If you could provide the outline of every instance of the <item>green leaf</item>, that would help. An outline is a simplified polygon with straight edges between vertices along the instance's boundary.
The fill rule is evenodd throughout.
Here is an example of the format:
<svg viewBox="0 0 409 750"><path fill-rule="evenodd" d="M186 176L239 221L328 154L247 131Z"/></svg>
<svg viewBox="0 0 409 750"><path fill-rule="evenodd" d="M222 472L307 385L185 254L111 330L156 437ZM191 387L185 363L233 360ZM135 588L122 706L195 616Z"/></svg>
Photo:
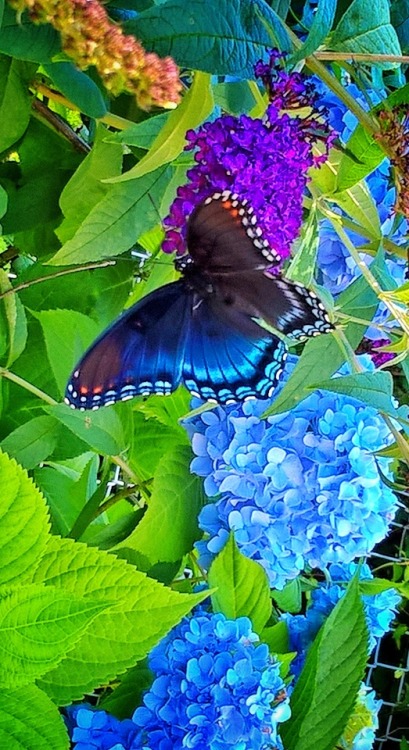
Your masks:
<svg viewBox="0 0 409 750"><path fill-rule="evenodd" d="M402 51L404 55L408 54L409 48L409 0L392 0L390 12L391 14L391 21L397 33Z"/></svg>
<svg viewBox="0 0 409 750"><path fill-rule="evenodd" d="M2 450L14 458L27 470L32 469L51 455L56 445L60 433L61 427L58 421L52 417L43 415L45 416L36 417L21 425L9 434L1 441L0 445Z"/></svg>
<svg viewBox="0 0 409 750"><path fill-rule="evenodd" d="M179 106L171 113L162 129L152 144L148 153L131 169L123 175L109 180L113 184L138 178L174 160L183 150L186 143L186 131L195 128L208 118L213 110L214 104L212 90L210 86L210 75L196 71L194 76L193 83Z"/></svg>
<svg viewBox="0 0 409 750"><path fill-rule="evenodd" d="M0 51L18 59L40 63L50 62L52 58L61 51L60 36L50 24L34 25L25 11L19 18L15 12L6 2L2 27L0 31Z"/></svg>
<svg viewBox="0 0 409 750"><path fill-rule="evenodd" d="M142 414L135 411L133 414L133 437L131 447L129 453L129 463L131 467L142 480L146 480L154 476L157 465L169 449L169 446L180 445L188 443L186 432L183 436L183 430L175 425L172 428L162 424L155 419L145 419Z"/></svg>
<svg viewBox="0 0 409 750"><path fill-rule="evenodd" d="M397 35L390 22L390 9L388 0L379 0L375 3L371 0L353 0L341 19L336 29L331 35L329 45L332 49L344 52L379 54L380 49L383 54L402 55ZM397 67L399 63L381 62L376 60L372 63L384 69Z"/></svg>
<svg viewBox="0 0 409 750"><path fill-rule="evenodd" d="M286 278L297 281L308 287L314 282L314 271L319 242L319 237L317 213L314 203L302 228L300 245L286 272Z"/></svg>
<svg viewBox="0 0 409 750"><path fill-rule="evenodd" d="M100 331L94 321L87 316L73 310L44 310L37 313L32 313L39 321L43 331L48 357L60 394L64 394L66 385L72 369L89 344L94 340Z"/></svg>
<svg viewBox="0 0 409 750"><path fill-rule="evenodd" d="M275 40L280 49L291 49L291 44L283 23L274 11L262 0L207 0L205 13L202 0L190 0L188 6L184 0L169 0L167 2L144 11L135 19L125 24L126 31L135 35L146 47L162 56L171 55L181 67L204 71L216 75L229 75L254 78L254 65L260 58L265 56L266 50L271 47L272 40L264 25L263 20L273 29Z"/></svg>
<svg viewBox="0 0 409 750"><path fill-rule="evenodd" d="M359 122L348 142L348 152L343 153L338 165L338 173L336 177L336 191L342 191L354 185L377 167L385 159L385 154L372 135L369 134ZM371 113L375 114L381 109L388 109L400 104L409 104L409 84L406 84L391 94L377 105L371 109ZM355 157L351 159L350 153Z"/></svg>
<svg viewBox="0 0 409 750"><path fill-rule="evenodd" d="M106 114L108 110L101 91L95 82L84 72L80 70L71 62L55 62L44 65L44 69L47 75L49 75L53 82L67 99L78 107L81 112L90 117L96 119L101 118Z"/></svg>
<svg viewBox="0 0 409 750"><path fill-rule="evenodd" d="M152 492L148 508L143 518L131 535L115 549L127 548L133 549L145 555L152 565L158 562L174 562L180 560L185 553L191 552L194 542L202 536L197 524L197 517L204 503L202 482L189 471L192 455L190 447L177 445L166 452L158 464L155 474Z"/></svg>
<svg viewBox="0 0 409 750"><path fill-rule="evenodd" d="M1 29L3 18L4 12L4 8L5 0L0 0L0 29Z"/></svg>
<svg viewBox="0 0 409 750"><path fill-rule="evenodd" d="M363 677L368 654L368 636L362 602L358 590L358 583L355 578L351 583L345 595L338 603L325 622L307 656L305 665L292 693L291 700L291 719L280 727L280 733L286 750L326 750L334 748L346 725L355 703L361 681Z"/></svg>
<svg viewBox="0 0 409 750"><path fill-rule="evenodd" d="M320 381L314 385L308 387L313 390L317 388L337 393L345 394L357 399L368 405L372 406L376 409L392 416L397 417L398 415L392 402L393 392L393 381L392 376L389 372L379 371L378 372L362 373L354 374L328 380Z"/></svg>
<svg viewBox="0 0 409 750"><path fill-rule="evenodd" d="M3 596L0 602L0 675L2 685L9 688L20 687L36 680L58 665L85 631L91 621L106 608L107 604L87 598L80 598L51 586L33 584L17 587L12 594Z"/></svg>
<svg viewBox="0 0 409 750"><path fill-rule="evenodd" d="M277 654L284 654L288 652L289 646L289 637L287 623L282 620L272 626L264 628L261 633L261 640L269 645L270 653Z"/></svg>
<svg viewBox="0 0 409 750"><path fill-rule="evenodd" d="M170 112L165 112L150 117L140 122L133 123L125 129L114 133L107 132L105 138L105 143L120 143L146 150L150 149L153 143L164 127L170 116Z"/></svg>
<svg viewBox="0 0 409 750"><path fill-rule="evenodd" d="M112 693L106 695L99 704L99 708L107 711L115 716L119 719L128 719L133 713L136 707L142 705L144 692L150 688L153 678L153 674L143 662L135 667L130 669L123 677L119 685L114 689Z"/></svg>
<svg viewBox="0 0 409 750"><path fill-rule="evenodd" d="M24 308L17 294L7 294L12 288L10 281L6 272L0 269L0 291L7 293L2 299L0 304L3 308L8 337L8 353L6 367L9 368L19 357L24 350L27 339L27 322Z"/></svg>
<svg viewBox="0 0 409 750"><path fill-rule="evenodd" d="M91 548L81 543L49 537L48 548L35 575L34 579L70 592L75 596L111 604L111 608L99 614L74 648L56 669L50 671L41 681L41 685L50 697L61 705L82 697L84 693L92 691L95 687L108 682L146 656L152 647L185 615L206 596L206 592L193 595L179 594L149 578L112 554Z"/></svg>
<svg viewBox="0 0 409 750"><path fill-rule="evenodd" d="M28 89L28 84L35 70L33 66L0 54L0 152L6 151L22 137L28 125L30 119L32 98Z"/></svg>
<svg viewBox="0 0 409 750"><path fill-rule="evenodd" d="M57 235L61 242L66 242L72 237L90 212L106 195L111 189L103 180L121 174L123 151L121 144L113 142L111 137L108 143L104 140L109 132L104 125L100 124L97 128L95 140L91 150L65 185L61 193L59 202L65 218L56 231Z"/></svg>
<svg viewBox="0 0 409 750"><path fill-rule="evenodd" d="M11 690L2 689L0 693L0 747L9 750L68 750L70 743L66 727L62 717L56 705L36 685L27 685L22 688Z"/></svg>
<svg viewBox="0 0 409 750"><path fill-rule="evenodd" d="M45 548L49 527L49 517L44 499L27 474L14 460L9 458L6 454L0 452L0 543L1 553L0 586L10 589L10 583L15 581L19 582L30 577L36 567Z"/></svg>
<svg viewBox="0 0 409 750"><path fill-rule="evenodd" d="M214 611L223 613L227 618L234 619L241 616L250 617L254 631L260 634L271 614L271 601L268 581L264 569L257 563L241 554L235 542L233 533L231 534L227 543L214 560L209 571L209 587L218 589L211 596Z"/></svg>
<svg viewBox="0 0 409 750"><path fill-rule="evenodd" d="M238 116L244 113L250 112L256 105L256 100L252 90L251 85L248 81L233 81L217 84L213 87L213 91L215 100L215 104L220 106L223 111Z"/></svg>
<svg viewBox="0 0 409 750"><path fill-rule="evenodd" d="M331 31L337 5L337 0L319 0L314 17L314 19L306 39L298 50L292 54L289 61L291 65L313 54L324 41L327 35Z"/></svg>
<svg viewBox="0 0 409 750"><path fill-rule="evenodd" d="M286 612L294 613L298 613L301 611L302 601L302 593L300 580L299 578L288 582L282 591L274 590L272 595L274 600L280 609Z"/></svg>
<svg viewBox="0 0 409 750"><path fill-rule="evenodd" d="M1 185L0 186L0 219L6 212L7 208L8 198L7 193ZM1 230L1 225L0 227L0 232Z"/></svg>
<svg viewBox="0 0 409 750"><path fill-rule="evenodd" d="M143 232L155 226L158 221L156 206L160 204L162 196L170 176L168 169L163 167L137 180L128 181L124 184L114 185L95 207L89 213L72 239L68 240L52 259L49 264L54 265L88 262L119 254L129 249Z"/></svg>
<svg viewBox="0 0 409 750"><path fill-rule="evenodd" d="M126 448L125 439L121 422L117 412L113 409L104 409L90 412L86 415L82 412L73 410L65 404L56 404L58 405L48 407L49 413L57 419L84 442L99 453L110 456L119 454Z"/></svg>

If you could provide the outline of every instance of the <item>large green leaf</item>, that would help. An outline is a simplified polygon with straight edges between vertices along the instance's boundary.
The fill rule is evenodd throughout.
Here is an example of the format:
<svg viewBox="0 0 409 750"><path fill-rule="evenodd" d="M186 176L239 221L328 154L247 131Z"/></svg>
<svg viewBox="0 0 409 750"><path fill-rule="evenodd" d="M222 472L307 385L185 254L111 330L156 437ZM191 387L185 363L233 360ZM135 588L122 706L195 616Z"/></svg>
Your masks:
<svg viewBox="0 0 409 750"><path fill-rule="evenodd" d="M152 565L158 562L174 562L179 560L187 553L192 550L193 544L201 535L196 521L204 502L202 482L190 472L191 452L190 447L177 445L164 454L156 468L151 498L145 515L131 535L115 549L125 548L136 550L144 555Z"/></svg>
<svg viewBox="0 0 409 750"><path fill-rule="evenodd" d="M393 380L390 372L374 372L358 373L328 380L318 382L314 385L309 386L311 389L318 388L331 391L337 393L345 394L357 399L368 405L372 406L376 409L392 416L397 417L396 409L393 405L392 401L393 393Z"/></svg>
<svg viewBox="0 0 409 750"><path fill-rule="evenodd" d="M152 144L148 153L130 170L120 177L112 178L110 182L122 182L140 177L174 160L182 151L186 143L186 131L195 128L208 118L213 110L214 104L212 90L210 86L210 75L196 71L192 85L180 104L169 116L160 132Z"/></svg>
<svg viewBox="0 0 409 750"><path fill-rule="evenodd" d="M212 595L212 602L214 611L223 613L227 618L232 619L242 616L250 617L254 631L260 634L271 614L272 607L268 580L264 569L257 563L241 554L235 542L233 533L231 534L228 542L212 563L209 573L208 585L216 590Z"/></svg>
<svg viewBox="0 0 409 750"><path fill-rule="evenodd" d="M35 66L11 58L0 53L0 152L6 151L21 138L27 128L30 118L32 97L28 89L28 84L35 70Z"/></svg>
<svg viewBox="0 0 409 750"><path fill-rule="evenodd" d="M32 23L26 12L18 17L15 10L5 3L3 23L0 32L0 51L21 60L42 63L50 62L53 57L61 51L60 37L50 24L38 26Z"/></svg>
<svg viewBox="0 0 409 750"><path fill-rule="evenodd" d="M9 750L68 750L70 743L65 723L55 704L36 685L27 685L22 688L11 690L3 689L0 693L0 747Z"/></svg>
<svg viewBox="0 0 409 750"><path fill-rule="evenodd" d="M24 470L4 453L0 453L0 543L1 553L0 586L9 589L11 584L30 578L44 551L49 528L49 518L44 499Z"/></svg>
<svg viewBox="0 0 409 750"><path fill-rule="evenodd" d="M161 167L139 179L112 186L106 195L95 205L72 238L66 242L50 262L53 265L88 262L119 254L129 249L143 233L157 224L158 220L157 209L170 176L168 168Z"/></svg>
<svg viewBox="0 0 409 750"><path fill-rule="evenodd" d="M101 118L106 114L108 110L101 91L95 82L84 72L80 70L71 62L55 62L44 65L45 72L49 75L53 82L69 101L76 105L81 112L93 118Z"/></svg>
<svg viewBox="0 0 409 750"><path fill-rule="evenodd" d="M207 0L205 9L202 0L191 0L188 4L183 0L168 0L168 1L140 13L138 17L125 25L127 30L141 40L145 46L162 56L171 55L181 67L205 71L217 75L229 75L254 78L254 64L266 54L266 50L272 46L272 40L262 19L266 21L275 35L276 46L288 50L292 47L281 19L263 0Z"/></svg>
<svg viewBox="0 0 409 750"><path fill-rule="evenodd" d="M335 747L346 725L355 703L368 656L368 636L363 608L358 589L358 582L354 579L345 595L338 603L327 619L307 657L305 665L292 693L291 700L291 719L279 728L286 750L328 750Z"/></svg>
<svg viewBox="0 0 409 750"><path fill-rule="evenodd" d="M0 683L8 689L29 684L56 667L84 633L92 619L109 606L101 601L93 601L51 586L44 586L40 584L18 586L12 593L4 595L0 601Z"/></svg>
<svg viewBox="0 0 409 750"><path fill-rule="evenodd" d="M390 6L388 0L378 0L374 2L370 0L353 0L340 21L336 29L331 35L329 43L332 49L338 50L343 52L379 54L401 55L401 51L397 35L390 22ZM375 64L383 68L391 68L396 67L398 63L376 61Z"/></svg>
<svg viewBox="0 0 409 750"><path fill-rule="evenodd" d="M61 430L61 426L57 420L50 416L42 415L34 418L19 426L2 440L0 444L2 450L17 460L25 469L32 469L51 455L56 445Z"/></svg>
<svg viewBox="0 0 409 750"><path fill-rule="evenodd" d="M116 455L122 452L126 446L124 433L121 421L115 409L102 409L98 411L93 411L86 415L82 412L73 410L65 404L56 404L58 405L48 407L48 411L75 435L96 451L104 455Z"/></svg>
<svg viewBox="0 0 409 750"><path fill-rule="evenodd" d="M35 575L35 581L42 581L54 587L59 587L75 596L111 604L110 609L100 613L72 650L56 669L51 670L41 681L41 685L50 697L61 705L82 697L85 692L90 692L97 686L106 683L146 656L152 647L195 605L202 601L206 593L191 595L180 594L147 577L125 562L106 552L89 548L81 543L49 537L47 550Z"/></svg>
<svg viewBox="0 0 409 750"><path fill-rule="evenodd" d="M407 55L409 50L409 0L392 0L391 5L391 21L397 33L402 51L403 55Z"/></svg>

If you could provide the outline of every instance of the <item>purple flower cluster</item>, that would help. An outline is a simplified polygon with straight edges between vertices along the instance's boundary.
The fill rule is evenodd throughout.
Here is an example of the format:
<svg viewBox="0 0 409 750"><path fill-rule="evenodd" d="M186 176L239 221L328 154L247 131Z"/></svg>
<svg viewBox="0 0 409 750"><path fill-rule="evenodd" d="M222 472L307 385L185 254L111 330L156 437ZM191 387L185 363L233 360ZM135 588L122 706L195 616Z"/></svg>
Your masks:
<svg viewBox="0 0 409 750"><path fill-rule="evenodd" d="M149 662L150 668L156 676L150 690L145 693L144 706L137 708L131 720L119 721L102 711L94 711L86 706L70 709L71 732L75 750L180 750L184 748L205 748L209 750L225 750L229 748L252 750L283 749L278 733L278 725L290 717L289 702L279 670L280 665L270 657L267 645L258 643L259 638L252 630L250 619L243 617L229 621L221 614L209 614L201 611L191 618L184 618L178 626L151 651Z"/></svg>
<svg viewBox="0 0 409 750"><path fill-rule="evenodd" d="M337 603L345 593L346 585L356 572L357 566L354 562L347 565L334 564L330 565L328 571L331 578L331 583L322 583L312 592L310 602L305 615L294 615L288 614L282 615L288 626L290 642L290 650L297 651L297 658L292 662L291 669L294 675L298 676L306 657L307 653L319 630ZM389 631L401 599L393 587L372 595L362 595L367 626L369 633L369 653L373 650L385 633ZM363 564L360 570L360 581L373 581L373 576L368 564Z"/></svg>
<svg viewBox="0 0 409 750"><path fill-rule="evenodd" d="M242 553L257 561L265 568L272 586L281 588L307 566L322 567L334 562L348 562L369 552L386 534L396 512L397 498L382 482L373 453L391 442L391 433L376 410L348 396L317 390L289 412L260 419L270 402L254 400L202 413L186 423L196 457L191 464L192 471L205 479L204 488L208 497L220 496L217 501L204 507L199 517L199 523L206 536L197 545L202 563L206 568L223 547L231 530ZM384 474L390 478L389 458L378 458L378 464ZM368 355L361 359L371 365Z"/></svg>
<svg viewBox="0 0 409 750"><path fill-rule="evenodd" d="M162 248L166 252L186 253L186 222L196 205L214 193L228 190L238 195L241 200L248 200L253 209L264 237L283 259L289 255L291 243L298 235L302 220L302 199L310 168L325 159L327 155L313 156L312 145L319 140L326 142L327 151L333 139L324 123L315 119L323 111L316 109L311 117L302 119L281 112L282 108L305 104L314 107L317 100L310 83L306 83L298 73L288 74L278 67L278 53L272 53L270 65L259 63L255 70L266 86L271 100L263 119L253 119L246 115L238 117L226 115L205 124L196 132L188 130L186 150L195 150L195 166L188 171L189 184L179 187L165 224L168 228Z"/></svg>

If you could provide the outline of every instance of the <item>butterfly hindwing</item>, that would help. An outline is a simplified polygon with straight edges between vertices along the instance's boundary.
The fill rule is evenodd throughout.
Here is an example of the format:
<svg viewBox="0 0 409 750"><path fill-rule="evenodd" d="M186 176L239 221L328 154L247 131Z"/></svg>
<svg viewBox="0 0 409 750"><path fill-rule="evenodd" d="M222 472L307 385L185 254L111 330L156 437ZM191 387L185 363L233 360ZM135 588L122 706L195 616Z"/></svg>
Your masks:
<svg viewBox="0 0 409 750"><path fill-rule="evenodd" d="M66 390L66 402L74 408L91 409L140 395L147 395L151 393L168 394L178 386L181 380L185 341L188 330L188 321L191 310L191 296L184 293L185 286L183 280L161 287L142 299L127 311L97 339L84 355L72 374Z"/></svg>
<svg viewBox="0 0 409 750"><path fill-rule="evenodd" d="M201 300L193 312L185 351L183 369L183 381L190 391L204 399L224 403L239 401L252 397L266 397L271 394L280 379L287 354L286 346L279 338L259 326L246 312L235 309L225 303L216 295L211 298Z"/></svg>

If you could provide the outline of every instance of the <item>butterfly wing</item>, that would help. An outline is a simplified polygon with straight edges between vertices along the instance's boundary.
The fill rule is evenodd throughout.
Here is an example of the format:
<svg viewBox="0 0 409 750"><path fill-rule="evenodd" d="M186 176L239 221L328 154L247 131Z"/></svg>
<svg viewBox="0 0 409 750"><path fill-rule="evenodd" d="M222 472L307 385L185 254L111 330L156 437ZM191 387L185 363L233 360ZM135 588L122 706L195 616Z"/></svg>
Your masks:
<svg viewBox="0 0 409 750"><path fill-rule="evenodd" d="M251 206L246 202L239 201L237 196L228 191L213 195L197 206L190 217L187 232L187 244L189 253L198 267L210 274L228 274L232 272L266 268L280 262L280 257L263 237L261 231L257 226L256 217Z"/></svg>
<svg viewBox="0 0 409 750"><path fill-rule="evenodd" d="M257 324L246 311L245 306L241 309L225 302L222 296L216 291L210 297L198 300L194 307L187 339L183 367L183 380L188 390L201 398L223 404L244 400L250 397L264 398L270 395L279 381L287 354L287 350L283 341Z"/></svg>
<svg viewBox="0 0 409 750"><path fill-rule="evenodd" d="M233 306L243 304L244 300L253 316L261 318L279 331L296 340L301 340L334 330L323 305L315 293L298 283L286 279L264 270L263 272L255 271L248 272L244 275L240 273L230 274L228 280L218 283L219 290L223 290L225 298L229 298Z"/></svg>
<svg viewBox="0 0 409 750"><path fill-rule="evenodd" d="M184 282L180 281L159 288L142 299L127 311L91 345L73 372L66 389L66 403L76 409L94 409L122 400L126 400L138 395L147 395L151 393L168 394L179 385L182 375L182 366L192 304L192 294L187 292Z"/></svg>

